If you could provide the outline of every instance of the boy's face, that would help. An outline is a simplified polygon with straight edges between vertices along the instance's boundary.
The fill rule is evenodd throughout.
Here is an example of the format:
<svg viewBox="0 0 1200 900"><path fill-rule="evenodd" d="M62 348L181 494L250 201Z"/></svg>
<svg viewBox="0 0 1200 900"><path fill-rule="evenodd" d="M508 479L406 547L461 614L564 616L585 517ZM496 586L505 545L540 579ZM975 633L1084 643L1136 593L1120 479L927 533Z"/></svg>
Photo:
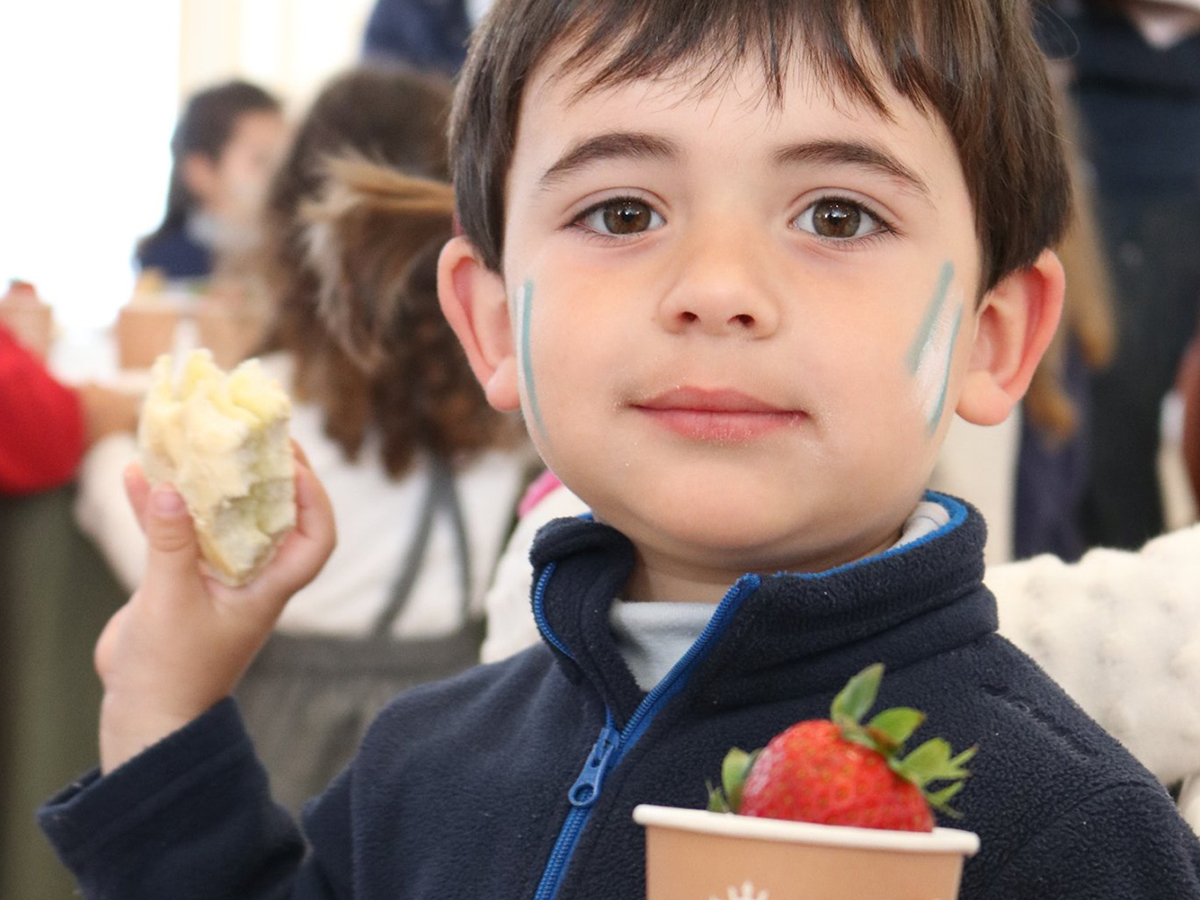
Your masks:
<svg viewBox="0 0 1200 900"><path fill-rule="evenodd" d="M889 93L890 120L845 95L831 96L799 65L778 109L769 105L754 66L703 93L685 79L630 83L574 96L585 76L560 73L552 63L541 65L525 91L507 191L503 284L511 320L511 364L498 370L488 389L499 406L521 404L532 437L548 465L605 520L627 534L639 548L640 568L629 590L658 595L672 575L724 585L743 571L818 570L889 547L922 494L973 353L980 260L972 209L954 146L943 124Z"/></svg>

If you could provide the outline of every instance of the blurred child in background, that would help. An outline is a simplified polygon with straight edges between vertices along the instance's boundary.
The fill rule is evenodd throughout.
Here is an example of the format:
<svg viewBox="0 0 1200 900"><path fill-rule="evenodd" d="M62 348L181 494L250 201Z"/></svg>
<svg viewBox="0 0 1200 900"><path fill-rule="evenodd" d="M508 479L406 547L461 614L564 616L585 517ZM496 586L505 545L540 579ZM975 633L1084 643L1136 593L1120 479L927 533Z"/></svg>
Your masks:
<svg viewBox="0 0 1200 900"><path fill-rule="evenodd" d="M138 271L157 270L167 281L205 279L226 265L234 266L259 240L258 223L262 200L287 136L279 100L262 88L242 80L234 80L202 90L188 99L171 140L172 164L164 218L155 230L140 240L135 253Z"/></svg>

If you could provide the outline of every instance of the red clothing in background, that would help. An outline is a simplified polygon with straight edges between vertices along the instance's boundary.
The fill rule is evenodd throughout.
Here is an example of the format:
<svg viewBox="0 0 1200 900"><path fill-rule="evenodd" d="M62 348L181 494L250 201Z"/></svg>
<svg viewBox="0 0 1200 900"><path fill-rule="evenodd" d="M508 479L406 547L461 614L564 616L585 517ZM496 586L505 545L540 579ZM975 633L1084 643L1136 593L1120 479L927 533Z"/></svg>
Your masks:
<svg viewBox="0 0 1200 900"><path fill-rule="evenodd" d="M7 329L0 325L0 494L23 494L55 487L71 480L85 448L85 420L80 398L75 391L57 381L40 360L17 341Z"/></svg>

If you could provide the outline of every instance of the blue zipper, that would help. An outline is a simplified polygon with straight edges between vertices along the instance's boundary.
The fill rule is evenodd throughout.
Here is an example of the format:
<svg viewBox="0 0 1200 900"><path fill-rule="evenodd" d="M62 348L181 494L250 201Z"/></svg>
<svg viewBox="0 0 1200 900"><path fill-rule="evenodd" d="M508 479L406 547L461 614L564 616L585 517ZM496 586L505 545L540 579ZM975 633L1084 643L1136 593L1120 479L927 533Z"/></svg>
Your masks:
<svg viewBox="0 0 1200 900"><path fill-rule="evenodd" d="M746 575L739 579L726 594L702 634L662 680L646 695L622 730L617 731L611 710L605 709L605 723L578 777L567 794L572 806L564 822L534 896L534 900L552 900L556 895L582 832L601 790L606 775L619 764L650 726L659 709L683 689L692 671L724 629L743 600L762 584L758 575ZM552 645L569 658L574 659L545 619L543 605L545 590L555 565L551 562L543 571L534 590L533 607L539 629Z"/></svg>

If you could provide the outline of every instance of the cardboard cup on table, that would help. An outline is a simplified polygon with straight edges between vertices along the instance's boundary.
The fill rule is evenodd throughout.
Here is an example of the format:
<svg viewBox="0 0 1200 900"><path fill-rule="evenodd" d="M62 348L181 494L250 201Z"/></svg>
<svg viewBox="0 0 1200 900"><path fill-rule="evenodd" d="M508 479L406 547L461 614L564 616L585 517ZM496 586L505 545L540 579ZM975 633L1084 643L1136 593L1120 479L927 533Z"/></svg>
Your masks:
<svg viewBox="0 0 1200 900"><path fill-rule="evenodd" d="M634 811L634 819L647 829L647 900L956 900L965 859L978 851L979 839L974 833L937 827L931 832L902 832L794 822L696 810L640 805Z"/></svg>
<svg viewBox="0 0 1200 900"><path fill-rule="evenodd" d="M133 301L119 311L115 329L119 367L123 369L132 370L149 368L158 356L172 350L180 314L173 306L165 303Z"/></svg>
<svg viewBox="0 0 1200 900"><path fill-rule="evenodd" d="M248 304L241 305L206 299L198 304L194 316L196 324L199 345L210 350L216 363L223 369L230 369L255 350L264 330L266 319L265 312Z"/></svg>

